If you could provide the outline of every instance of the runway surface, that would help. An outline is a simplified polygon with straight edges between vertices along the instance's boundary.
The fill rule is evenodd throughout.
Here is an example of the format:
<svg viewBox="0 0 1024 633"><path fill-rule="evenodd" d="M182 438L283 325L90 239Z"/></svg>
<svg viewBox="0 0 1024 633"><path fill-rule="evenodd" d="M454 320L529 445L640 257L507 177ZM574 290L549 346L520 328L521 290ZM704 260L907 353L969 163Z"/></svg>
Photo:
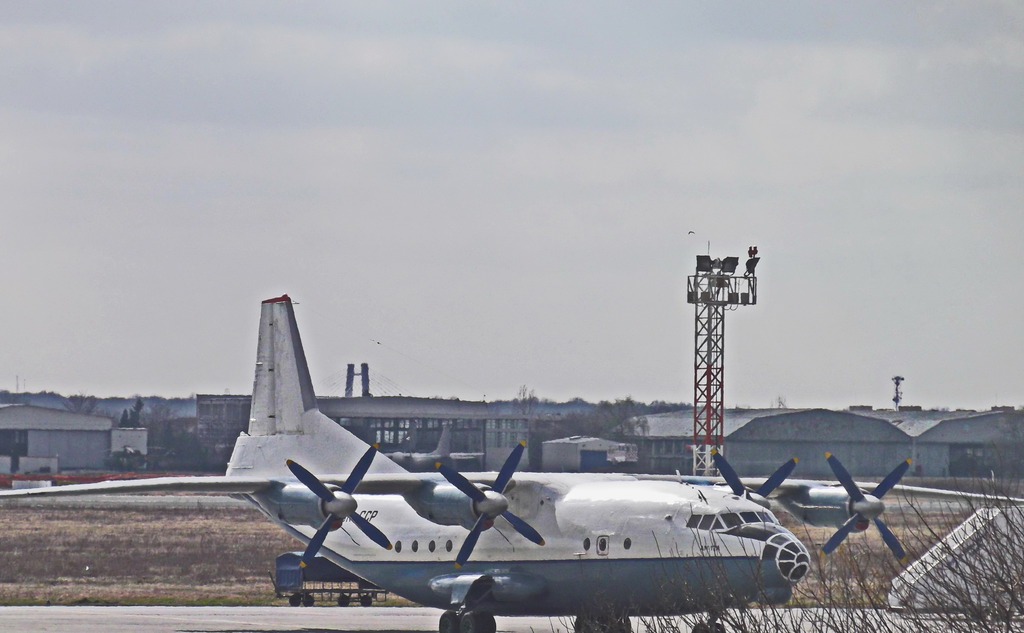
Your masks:
<svg viewBox="0 0 1024 633"><path fill-rule="evenodd" d="M34 606L30 607L0 607L0 631L22 633L345 633L371 632L392 633L428 633L436 631L441 610L420 607L383 607L359 608L321 607L302 608L280 607L162 607ZM803 609L783 609L762 615L754 611L747 613L759 624L755 630L778 630L812 633L849 633L850 620L842 615L845 610ZM498 633L572 633L572 621L568 618L522 617L497 617L496 621ZM880 631L931 631L942 633L946 630L940 619L932 625L902 621L899 616L884 612L872 612L865 622L874 618L883 626L870 628ZM673 618L672 624L663 620L652 627L656 633L692 633L690 624ZM643 633L650 622L632 618L633 632Z"/></svg>
<svg viewBox="0 0 1024 633"><path fill-rule="evenodd" d="M0 631L26 633L248 633L266 632L289 633L405 632L436 632L440 610L420 607L382 607L358 608L322 607L302 608L280 607L139 607L52 606L48 607L0 607ZM498 617L497 624L498 632L518 633L566 633L565 624L560 625L558 620L538 617L506 618Z"/></svg>

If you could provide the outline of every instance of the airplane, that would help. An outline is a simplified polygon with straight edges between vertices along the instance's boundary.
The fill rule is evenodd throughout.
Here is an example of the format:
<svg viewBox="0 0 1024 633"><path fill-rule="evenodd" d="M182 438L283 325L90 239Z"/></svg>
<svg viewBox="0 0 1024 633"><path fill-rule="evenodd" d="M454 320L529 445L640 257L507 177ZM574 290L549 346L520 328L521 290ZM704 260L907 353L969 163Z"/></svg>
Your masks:
<svg viewBox="0 0 1024 633"><path fill-rule="evenodd" d="M398 451L394 452L384 452L383 455L407 470L415 472L432 471L436 469L436 464L440 462L446 465L457 466L467 464L479 464L483 457L483 453L461 452L451 452L451 424L444 424L436 449L428 453Z"/></svg>
<svg viewBox="0 0 1024 633"><path fill-rule="evenodd" d="M767 498L774 494L800 519L841 528L825 547L835 548L849 532L872 520L883 532L881 496L896 486L902 466L867 495L845 474L840 488L820 482L786 482L796 462L788 462L766 480L740 479L720 454L716 458L725 483L652 475L537 473L516 472L526 443L516 446L498 473L462 473L441 463L431 473L411 473L322 414L318 409L291 299L286 295L262 302L249 429L238 437L225 475L153 478L0 492L0 500L19 497L158 492L230 493L247 501L271 522L306 544L303 563L319 555L398 596L441 610L438 633L496 633L495 616L574 616L576 633L630 633L630 616L707 613L694 632L721 633L726 629L720 619L723 610L756 602L774 605L786 603L812 563L808 549L774 516Z"/></svg>

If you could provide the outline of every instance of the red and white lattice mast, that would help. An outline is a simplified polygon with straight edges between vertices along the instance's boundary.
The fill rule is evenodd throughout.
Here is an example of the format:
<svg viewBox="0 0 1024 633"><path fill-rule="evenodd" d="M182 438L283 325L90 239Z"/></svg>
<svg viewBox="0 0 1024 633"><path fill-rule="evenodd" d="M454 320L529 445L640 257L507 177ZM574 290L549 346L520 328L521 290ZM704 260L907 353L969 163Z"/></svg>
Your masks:
<svg viewBox="0 0 1024 633"><path fill-rule="evenodd" d="M695 275L688 276L687 301L695 306L694 408L693 412L694 430L694 452L693 475L712 476L715 471L712 456L712 449L722 450L724 442L724 341L725 311L743 305L755 305L757 300L757 280L754 272L759 259L756 246L750 246L745 270L742 276L735 275L739 260L736 256L713 260L709 255L698 255Z"/></svg>

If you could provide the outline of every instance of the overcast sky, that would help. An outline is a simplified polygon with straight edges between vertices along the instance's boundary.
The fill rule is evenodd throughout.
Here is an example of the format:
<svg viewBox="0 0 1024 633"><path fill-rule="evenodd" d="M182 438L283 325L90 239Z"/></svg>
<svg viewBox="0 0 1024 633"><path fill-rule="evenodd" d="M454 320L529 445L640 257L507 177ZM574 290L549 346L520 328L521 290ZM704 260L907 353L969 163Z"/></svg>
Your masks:
<svg viewBox="0 0 1024 633"><path fill-rule="evenodd" d="M692 400L694 309L685 303L685 280L698 253L745 256L749 244L760 247L759 304L727 314L726 405L769 406L780 395L790 407L892 406L892 375L904 375L905 404L957 408L1024 404L1024 5L1017 2L738 3L364 2L6 2L0 3L0 306L0 387L101 395L250 393L260 301L286 292L293 296L318 394L341 394L346 363L369 362L378 394L511 399L521 384L548 398Z"/></svg>

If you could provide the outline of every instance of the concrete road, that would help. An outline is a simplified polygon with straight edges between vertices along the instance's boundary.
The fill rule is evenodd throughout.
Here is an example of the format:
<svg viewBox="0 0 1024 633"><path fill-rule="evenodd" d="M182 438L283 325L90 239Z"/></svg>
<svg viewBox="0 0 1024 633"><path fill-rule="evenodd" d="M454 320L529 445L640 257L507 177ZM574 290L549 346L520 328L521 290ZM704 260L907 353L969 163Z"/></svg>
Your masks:
<svg viewBox="0 0 1024 633"><path fill-rule="evenodd" d="M276 607L132 607L53 606L49 607L0 607L0 631L15 633L353 633L361 632L429 633L437 630L440 610L417 607L383 607L361 608L320 607L304 608ZM755 610L747 613L757 625L751 630L811 633L851 633L843 610L800 609L783 610L760 616ZM523 617L497 617L498 633L571 633L571 620L566 618ZM868 629L881 633L924 631L942 633L946 630L941 619L932 624L903 622L898 615L884 612L865 612L868 620L878 621ZM663 633L691 633L691 626L684 621L675 619L654 624L654 630ZM635 618L632 622L633 630L642 633L651 621L643 622Z"/></svg>
<svg viewBox="0 0 1024 633"><path fill-rule="evenodd" d="M276 607L137 607L51 606L47 607L0 607L0 631L15 633L245 633L267 632L288 633L340 633L369 631L406 632L436 632L440 610L416 607L397 608L381 607L361 608L318 607L306 608ZM507 633L566 633L567 620L560 625L558 620L538 617L514 618L498 617L497 631Z"/></svg>

